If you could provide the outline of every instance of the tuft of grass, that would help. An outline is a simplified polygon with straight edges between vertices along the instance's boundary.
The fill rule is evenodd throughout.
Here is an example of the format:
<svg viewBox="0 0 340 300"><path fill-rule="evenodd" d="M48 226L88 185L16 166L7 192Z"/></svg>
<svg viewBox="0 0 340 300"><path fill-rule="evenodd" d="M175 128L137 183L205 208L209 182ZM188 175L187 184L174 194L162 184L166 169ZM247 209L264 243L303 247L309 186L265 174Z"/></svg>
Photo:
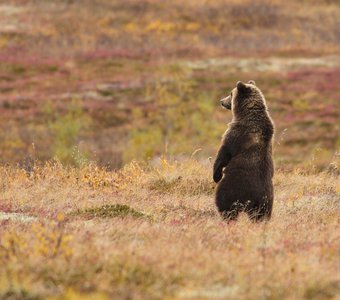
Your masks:
<svg viewBox="0 0 340 300"><path fill-rule="evenodd" d="M168 194L175 193L183 195L202 195L200 194L212 195L215 189L215 185L212 181L207 179L189 178L183 178L180 176L173 179L168 179L163 177L150 181L148 188L152 191L156 191L160 193L166 193Z"/></svg>
<svg viewBox="0 0 340 300"><path fill-rule="evenodd" d="M138 211L131 207L127 205L117 204L113 204L115 205L104 205L99 207L87 208L83 210L79 210L75 213L73 214L78 215L82 215L86 216L90 218L106 218L121 217L125 217L130 216L136 218L145 218L150 219L150 216L144 213Z"/></svg>
<svg viewBox="0 0 340 300"><path fill-rule="evenodd" d="M154 190L163 193L170 193L174 191L178 187L178 183L181 181L181 177L178 177L178 178L167 180L165 178L161 178L157 179L156 180L151 182L149 186L150 190Z"/></svg>

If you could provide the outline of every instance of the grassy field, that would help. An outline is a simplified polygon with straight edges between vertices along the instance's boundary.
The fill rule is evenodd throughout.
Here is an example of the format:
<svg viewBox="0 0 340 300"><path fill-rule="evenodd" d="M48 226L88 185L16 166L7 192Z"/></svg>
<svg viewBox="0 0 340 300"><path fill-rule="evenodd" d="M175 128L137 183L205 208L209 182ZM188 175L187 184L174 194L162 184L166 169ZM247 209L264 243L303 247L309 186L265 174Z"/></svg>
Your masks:
<svg viewBox="0 0 340 300"><path fill-rule="evenodd" d="M10 0L0 1L0 299L293 299L310 299L317 300L340 299L340 189L339 182L340 142L340 6L338 0L260 0L190 0L186 1L128 0ZM273 218L267 223L252 224L244 215L235 223L225 223L216 212L213 197L215 186L212 179L212 162L232 114L219 107L219 99L228 94L238 80L246 81L254 79L266 97L270 113L275 123L274 158L276 168Z"/></svg>
<svg viewBox="0 0 340 300"><path fill-rule="evenodd" d="M215 210L212 198L214 186L210 177L211 169L209 162L202 164L193 159L180 162L172 162L162 159L153 166L131 163L118 172L109 172L91 165L80 168L66 168L57 163L36 167L29 173L16 168L4 167L0 169L1 200L0 255L0 283L1 299L233 299L340 299L339 254L339 201L340 185L337 177L330 174L308 174L296 172L277 172L274 179L276 197L272 221L266 223L254 224L244 215L237 222L228 224L222 221Z"/></svg>

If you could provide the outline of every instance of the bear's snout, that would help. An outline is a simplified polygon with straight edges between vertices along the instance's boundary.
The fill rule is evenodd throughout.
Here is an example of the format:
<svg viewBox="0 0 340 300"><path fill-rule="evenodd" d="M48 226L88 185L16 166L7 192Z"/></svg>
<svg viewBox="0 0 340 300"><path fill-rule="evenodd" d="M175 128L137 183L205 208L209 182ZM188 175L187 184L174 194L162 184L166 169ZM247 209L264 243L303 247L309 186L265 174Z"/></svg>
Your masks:
<svg viewBox="0 0 340 300"><path fill-rule="evenodd" d="M222 107L227 109L231 110L231 96L228 96L228 97L221 99L220 102Z"/></svg>

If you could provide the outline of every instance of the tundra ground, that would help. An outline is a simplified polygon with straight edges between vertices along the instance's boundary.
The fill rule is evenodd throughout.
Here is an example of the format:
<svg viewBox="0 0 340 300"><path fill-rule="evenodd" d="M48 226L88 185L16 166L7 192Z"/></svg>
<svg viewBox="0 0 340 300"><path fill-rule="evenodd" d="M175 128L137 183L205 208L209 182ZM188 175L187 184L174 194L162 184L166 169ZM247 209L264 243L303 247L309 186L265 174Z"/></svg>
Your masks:
<svg viewBox="0 0 340 300"><path fill-rule="evenodd" d="M272 219L266 223L253 224L244 214L237 222L225 223L216 212L213 200L214 184L211 179L211 165L193 159L180 162L173 162L163 159L151 165L132 163L117 172L109 172L92 165L75 168L66 168L57 163L34 167L30 172L13 167L2 167L0 171L1 196L0 259L2 267L0 271L1 299L107 299L338 299L340 293L339 260L340 237L339 232L340 192L339 179L336 174L291 172L277 171L274 180L276 196Z"/></svg>

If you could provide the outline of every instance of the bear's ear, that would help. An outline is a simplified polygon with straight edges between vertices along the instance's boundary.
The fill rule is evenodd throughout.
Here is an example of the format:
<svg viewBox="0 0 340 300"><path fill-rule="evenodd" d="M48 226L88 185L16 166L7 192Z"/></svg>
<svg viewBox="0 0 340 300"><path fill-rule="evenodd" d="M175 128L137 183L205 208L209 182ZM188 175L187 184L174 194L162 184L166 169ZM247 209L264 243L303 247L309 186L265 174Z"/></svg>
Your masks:
<svg viewBox="0 0 340 300"><path fill-rule="evenodd" d="M248 84L256 85L255 81L254 80L250 80L249 79Z"/></svg>
<svg viewBox="0 0 340 300"><path fill-rule="evenodd" d="M246 84L242 83L244 82L238 81L236 86L237 86L238 91L243 92L247 90L247 88Z"/></svg>

